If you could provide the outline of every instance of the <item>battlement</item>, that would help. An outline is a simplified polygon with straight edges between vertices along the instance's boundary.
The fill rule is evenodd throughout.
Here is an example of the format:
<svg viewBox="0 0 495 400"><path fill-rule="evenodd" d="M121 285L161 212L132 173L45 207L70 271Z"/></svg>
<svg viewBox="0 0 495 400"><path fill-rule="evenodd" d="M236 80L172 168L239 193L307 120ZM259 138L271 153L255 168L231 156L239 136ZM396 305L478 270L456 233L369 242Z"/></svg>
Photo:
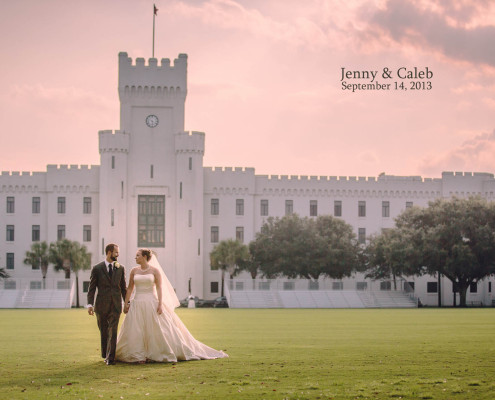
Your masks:
<svg viewBox="0 0 495 400"><path fill-rule="evenodd" d="M119 54L119 84L118 86L120 99L136 95L148 97L161 97L181 94L185 96L187 92L187 54L180 54L174 61L173 67L170 64L170 59L165 58L161 60L161 65L158 65L158 60L155 58L150 58L146 66L144 58L137 58L135 64L125 51Z"/></svg>
<svg viewBox="0 0 495 400"><path fill-rule="evenodd" d="M129 149L129 135L127 132L119 130L111 131L113 130L102 130L98 132L99 136L99 150L100 154L107 152L121 152L128 153Z"/></svg>
<svg viewBox="0 0 495 400"><path fill-rule="evenodd" d="M445 171L447 172L442 172L442 178L456 178L465 177L463 178L470 177L478 177L492 179L494 178L494 174L490 173L474 172L459 172Z"/></svg>
<svg viewBox="0 0 495 400"><path fill-rule="evenodd" d="M250 174L254 175L255 170L254 168L242 167L204 167L205 172L216 173L235 173Z"/></svg>
<svg viewBox="0 0 495 400"><path fill-rule="evenodd" d="M100 167L96 165L81 165L73 164L69 165L65 164L58 165L54 164L50 164L48 165L47 166L47 172L62 171L87 171L96 168Z"/></svg>
<svg viewBox="0 0 495 400"><path fill-rule="evenodd" d="M202 155L204 154L205 140L205 134L202 132L190 131L192 132L182 132L175 135L175 149L176 153L198 153Z"/></svg>

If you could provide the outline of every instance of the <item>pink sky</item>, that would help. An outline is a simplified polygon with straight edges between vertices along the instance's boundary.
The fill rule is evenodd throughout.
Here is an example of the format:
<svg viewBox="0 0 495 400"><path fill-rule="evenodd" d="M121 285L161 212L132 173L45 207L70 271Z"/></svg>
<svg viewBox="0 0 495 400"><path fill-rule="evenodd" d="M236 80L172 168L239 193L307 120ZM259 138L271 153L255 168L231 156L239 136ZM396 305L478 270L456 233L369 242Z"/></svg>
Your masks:
<svg viewBox="0 0 495 400"><path fill-rule="evenodd" d="M439 177L442 171L495 172L495 3L489 0L390 0L248 0L155 0L157 7L155 57L175 59L179 53L188 53L188 96L186 102L186 129L206 132L205 166L255 167L258 174L375 176L381 173ZM119 129L119 105L117 89L117 55L124 50L131 58L151 57L152 1L144 0L17 0L0 2L0 40L3 59L0 65L1 170L44 171L47 164L99 164L98 130ZM402 66L410 69L427 67L434 73L431 91L350 92L341 90L341 69L382 71L385 67L395 70Z"/></svg>

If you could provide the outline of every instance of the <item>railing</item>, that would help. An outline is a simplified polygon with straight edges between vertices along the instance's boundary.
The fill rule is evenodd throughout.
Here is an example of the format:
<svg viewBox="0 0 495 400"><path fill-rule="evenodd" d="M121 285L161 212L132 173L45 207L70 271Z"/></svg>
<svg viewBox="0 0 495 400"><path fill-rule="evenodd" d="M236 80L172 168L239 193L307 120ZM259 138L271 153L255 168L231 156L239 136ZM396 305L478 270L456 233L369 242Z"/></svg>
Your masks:
<svg viewBox="0 0 495 400"><path fill-rule="evenodd" d="M267 279L236 279L226 280L226 287L230 291L271 291L294 290L302 291L311 290L319 291L340 290L348 290L367 291L371 290L371 284L365 281L361 282L354 282L351 288L350 283L338 280L326 279L313 280L307 279L291 279L287 278Z"/></svg>
<svg viewBox="0 0 495 400"><path fill-rule="evenodd" d="M7 278L9 279L0 280L0 290L55 290L71 290L74 286L74 281L70 279L48 279L16 278Z"/></svg>

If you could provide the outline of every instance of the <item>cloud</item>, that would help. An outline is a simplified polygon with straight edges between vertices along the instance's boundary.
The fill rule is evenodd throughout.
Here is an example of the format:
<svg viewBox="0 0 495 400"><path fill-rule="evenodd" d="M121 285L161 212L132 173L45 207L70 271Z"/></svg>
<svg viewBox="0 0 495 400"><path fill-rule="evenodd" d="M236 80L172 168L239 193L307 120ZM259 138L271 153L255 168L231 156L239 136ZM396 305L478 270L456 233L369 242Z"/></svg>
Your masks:
<svg viewBox="0 0 495 400"><path fill-rule="evenodd" d="M379 9L371 18L370 23L385 32L385 36L398 42L411 44L418 48L424 46L429 47L452 59L495 66L495 51L492 51L495 40L495 27L492 20L489 25L480 25L476 19L485 9L492 13L491 4L483 0L475 6L474 2L454 1L450 6L443 4L450 2L430 1L419 2L419 6L409 0L390 0L384 9Z"/></svg>
<svg viewBox="0 0 495 400"><path fill-rule="evenodd" d="M450 171L454 170L459 171L474 171L491 172L495 171L495 160L492 155L495 153L495 129L493 132L479 134L465 141L457 147L452 149L447 149L443 154L431 155L423 159L419 168L421 172L427 175L431 175L436 174L442 171Z"/></svg>

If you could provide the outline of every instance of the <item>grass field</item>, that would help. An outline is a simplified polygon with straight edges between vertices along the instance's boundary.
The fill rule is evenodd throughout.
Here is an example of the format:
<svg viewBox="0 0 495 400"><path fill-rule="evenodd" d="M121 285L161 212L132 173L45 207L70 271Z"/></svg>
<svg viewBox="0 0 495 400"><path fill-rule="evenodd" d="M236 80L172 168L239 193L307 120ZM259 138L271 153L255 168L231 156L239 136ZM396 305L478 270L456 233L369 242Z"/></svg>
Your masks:
<svg viewBox="0 0 495 400"><path fill-rule="evenodd" d="M231 357L227 359L159 364L105 366L99 355L99 335L94 317L89 317L85 310L0 310L0 399L278 399L495 399L495 309L381 309L377 310L333 309L316 310L288 309L178 309L177 312L196 338L217 349L225 349Z"/></svg>

